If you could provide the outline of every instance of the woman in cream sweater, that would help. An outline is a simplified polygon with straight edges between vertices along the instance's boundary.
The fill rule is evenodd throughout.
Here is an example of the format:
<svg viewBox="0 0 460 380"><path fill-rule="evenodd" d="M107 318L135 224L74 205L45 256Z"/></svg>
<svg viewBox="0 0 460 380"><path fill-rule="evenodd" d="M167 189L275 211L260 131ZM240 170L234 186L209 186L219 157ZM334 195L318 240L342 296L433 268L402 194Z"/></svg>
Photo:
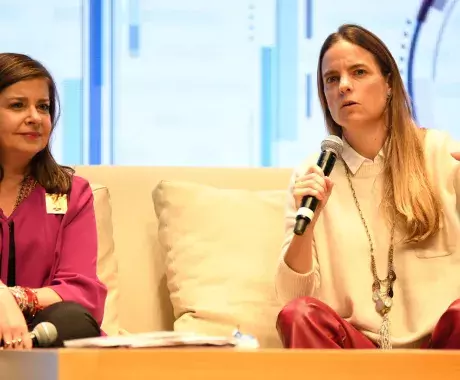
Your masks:
<svg viewBox="0 0 460 380"><path fill-rule="evenodd" d="M320 53L317 78L320 98L329 134L341 137L344 150L328 178L316 164L317 154L306 160L293 174L286 217L286 235L276 277L276 290L283 307L278 317L277 327L285 348L392 348L407 347L460 348L460 217L460 155L447 133L419 128L413 120L410 104L396 62L383 42L368 30L356 25L344 25L326 39ZM307 195L315 196L320 202L312 221L303 235L294 235L293 228L302 197Z"/></svg>

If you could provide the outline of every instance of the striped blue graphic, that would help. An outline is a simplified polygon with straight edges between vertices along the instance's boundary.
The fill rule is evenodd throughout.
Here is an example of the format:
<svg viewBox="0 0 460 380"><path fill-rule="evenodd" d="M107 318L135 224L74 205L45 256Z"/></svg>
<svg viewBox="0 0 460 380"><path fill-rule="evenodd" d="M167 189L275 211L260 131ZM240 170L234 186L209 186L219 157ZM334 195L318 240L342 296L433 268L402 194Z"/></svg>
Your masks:
<svg viewBox="0 0 460 380"><path fill-rule="evenodd" d="M128 40L129 42L129 52L131 57L138 57L140 49L140 17L139 0L129 0L129 26L128 30L129 36Z"/></svg>
<svg viewBox="0 0 460 380"><path fill-rule="evenodd" d="M64 164L71 165L83 164L83 104L82 81L81 77L76 79L65 79L62 84L63 90L63 97L65 108L63 111L63 148L62 159Z"/></svg>
<svg viewBox="0 0 460 380"><path fill-rule="evenodd" d="M101 164L102 123L102 96L103 74L103 55L102 46L103 42L102 38L103 12L103 0L91 0L89 3L89 85L89 164L93 165L97 164Z"/></svg>
<svg viewBox="0 0 460 380"><path fill-rule="evenodd" d="M275 120L272 116L272 111L274 103L273 98L276 94L273 90L273 82L274 84L273 75L273 48L263 47L261 50L261 129L260 133L261 135L260 139L261 143L260 152L261 152L260 159L260 165L263 167L271 166L272 162L271 156L272 146L273 125Z"/></svg>
<svg viewBox="0 0 460 380"><path fill-rule="evenodd" d="M311 39L313 35L313 0L305 0L305 38L307 39Z"/></svg>
<svg viewBox="0 0 460 380"><path fill-rule="evenodd" d="M299 79L298 74L298 35L299 31L298 14L299 8L298 1L277 0L276 24L276 36L278 84L279 100L278 115L278 138L283 141L293 141L297 138L298 96L297 92Z"/></svg>
<svg viewBox="0 0 460 380"><path fill-rule="evenodd" d="M305 81L305 103L306 101L305 108L305 115L307 118L311 118L312 114L312 75L310 74L306 74Z"/></svg>

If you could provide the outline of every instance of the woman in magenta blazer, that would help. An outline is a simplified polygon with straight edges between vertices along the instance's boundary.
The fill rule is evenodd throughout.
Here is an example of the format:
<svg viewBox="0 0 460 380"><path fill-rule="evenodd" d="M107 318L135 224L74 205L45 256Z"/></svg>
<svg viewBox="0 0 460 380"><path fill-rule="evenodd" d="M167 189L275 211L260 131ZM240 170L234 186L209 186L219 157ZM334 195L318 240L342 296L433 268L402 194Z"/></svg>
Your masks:
<svg viewBox="0 0 460 380"><path fill-rule="evenodd" d="M92 191L87 181L74 175L73 169L57 164L51 153L49 143L56 124L58 107L56 86L49 72L38 62L25 55L8 53L0 55L0 340L4 349L20 349L33 347L29 333L38 323L47 321L55 325L59 336L53 346L61 346L63 341L69 339L97 336L101 334L100 328L107 289L99 280L96 273L97 249L97 234Z"/></svg>

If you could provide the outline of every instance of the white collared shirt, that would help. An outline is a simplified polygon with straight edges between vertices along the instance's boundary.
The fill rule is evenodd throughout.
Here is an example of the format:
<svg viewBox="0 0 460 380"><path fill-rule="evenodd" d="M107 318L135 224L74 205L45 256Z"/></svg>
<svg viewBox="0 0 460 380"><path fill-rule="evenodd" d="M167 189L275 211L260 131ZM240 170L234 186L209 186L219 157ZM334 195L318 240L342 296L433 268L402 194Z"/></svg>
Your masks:
<svg viewBox="0 0 460 380"><path fill-rule="evenodd" d="M350 171L353 175L357 172L362 165L373 165L379 163L383 163L384 155L383 148L380 150L376 157L372 160L362 156L351 147L344 137L342 137L343 142L343 146L342 157L344 161L347 165Z"/></svg>

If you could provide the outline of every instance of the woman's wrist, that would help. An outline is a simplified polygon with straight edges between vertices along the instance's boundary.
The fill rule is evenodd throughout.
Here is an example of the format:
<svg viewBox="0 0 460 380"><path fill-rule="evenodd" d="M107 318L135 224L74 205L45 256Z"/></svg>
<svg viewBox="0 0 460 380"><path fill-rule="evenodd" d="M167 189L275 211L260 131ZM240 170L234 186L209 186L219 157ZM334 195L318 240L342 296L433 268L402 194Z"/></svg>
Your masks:
<svg viewBox="0 0 460 380"><path fill-rule="evenodd" d="M38 311L43 310L38 300L36 292L30 288L24 287L17 286L9 288L9 289L24 316L28 320L34 318Z"/></svg>

